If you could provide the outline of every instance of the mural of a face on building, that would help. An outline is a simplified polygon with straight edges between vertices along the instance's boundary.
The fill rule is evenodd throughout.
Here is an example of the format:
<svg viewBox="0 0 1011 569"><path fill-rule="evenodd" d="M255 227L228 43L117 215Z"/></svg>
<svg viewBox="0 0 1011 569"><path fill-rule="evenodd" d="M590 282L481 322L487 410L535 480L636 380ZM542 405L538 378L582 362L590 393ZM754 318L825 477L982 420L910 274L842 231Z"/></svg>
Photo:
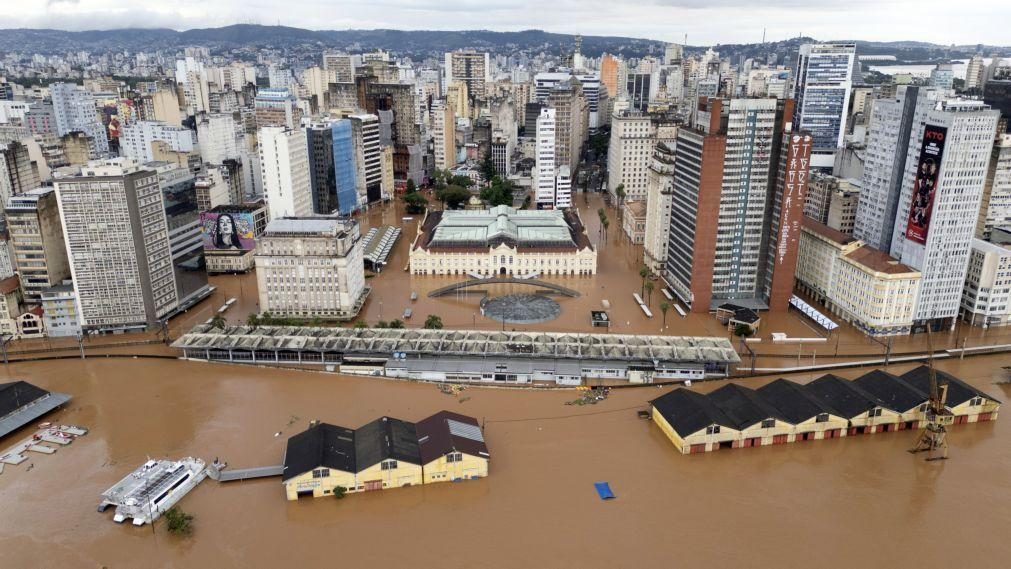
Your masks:
<svg viewBox="0 0 1011 569"><path fill-rule="evenodd" d="M215 227L214 240L216 248L221 249L242 248L236 228L235 219L229 214L223 213L217 216Z"/></svg>

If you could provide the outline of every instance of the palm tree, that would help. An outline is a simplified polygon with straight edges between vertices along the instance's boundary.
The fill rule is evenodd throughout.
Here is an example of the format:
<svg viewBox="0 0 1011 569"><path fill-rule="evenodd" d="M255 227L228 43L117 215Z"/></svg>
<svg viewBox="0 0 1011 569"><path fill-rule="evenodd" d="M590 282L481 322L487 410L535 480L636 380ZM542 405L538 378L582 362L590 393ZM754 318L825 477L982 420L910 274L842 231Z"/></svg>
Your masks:
<svg viewBox="0 0 1011 569"><path fill-rule="evenodd" d="M666 301L660 303L659 307L663 315L663 322L662 327L666 327L666 316L670 308L670 304Z"/></svg>
<svg viewBox="0 0 1011 569"><path fill-rule="evenodd" d="M425 321L424 326L425 329L443 329L443 323L441 317L437 315L428 315Z"/></svg>
<svg viewBox="0 0 1011 569"><path fill-rule="evenodd" d="M224 317L220 314L216 314L211 320L211 327L214 328L223 329L226 325L226 321Z"/></svg>
<svg viewBox="0 0 1011 569"><path fill-rule="evenodd" d="M646 280L650 273L650 272L647 266L643 265L639 271L639 275L642 280L642 284L641 295L645 295L645 286Z"/></svg>
<svg viewBox="0 0 1011 569"><path fill-rule="evenodd" d="M609 227L610 223L608 219L605 218L603 221L603 226L605 243L607 240L607 231Z"/></svg>
<svg viewBox="0 0 1011 569"><path fill-rule="evenodd" d="M619 215L623 217L623 206L626 195L624 184L619 184L615 190L615 194L618 199L618 204L617 204Z"/></svg>
<svg viewBox="0 0 1011 569"><path fill-rule="evenodd" d="M654 289L654 285L651 281L647 281L644 286L646 294L648 299L647 301L647 305L651 304L651 294Z"/></svg>

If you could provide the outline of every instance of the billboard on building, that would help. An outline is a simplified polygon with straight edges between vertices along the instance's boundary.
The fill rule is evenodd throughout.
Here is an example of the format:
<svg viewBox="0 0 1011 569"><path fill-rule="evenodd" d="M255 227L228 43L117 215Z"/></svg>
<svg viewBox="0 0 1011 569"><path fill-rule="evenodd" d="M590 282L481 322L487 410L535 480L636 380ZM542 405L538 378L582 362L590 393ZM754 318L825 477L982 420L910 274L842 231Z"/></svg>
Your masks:
<svg viewBox="0 0 1011 569"><path fill-rule="evenodd" d="M202 212L201 219L203 242L205 250L226 250L247 251L255 249L254 226L253 214L246 212L236 212L224 213Z"/></svg>
<svg viewBox="0 0 1011 569"><path fill-rule="evenodd" d="M925 245L930 225L942 157L944 152L947 128L928 124L925 128L922 144L913 185L912 196L906 231L906 239Z"/></svg>

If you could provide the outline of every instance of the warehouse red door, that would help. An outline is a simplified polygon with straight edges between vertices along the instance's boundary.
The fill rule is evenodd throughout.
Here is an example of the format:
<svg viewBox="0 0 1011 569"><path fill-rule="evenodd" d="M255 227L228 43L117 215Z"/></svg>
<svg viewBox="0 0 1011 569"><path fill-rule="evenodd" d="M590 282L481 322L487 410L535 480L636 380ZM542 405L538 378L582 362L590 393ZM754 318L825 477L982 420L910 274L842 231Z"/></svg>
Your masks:
<svg viewBox="0 0 1011 569"><path fill-rule="evenodd" d="M369 491L382 490L383 486L383 482L380 480L375 480L371 481L365 481L364 486L365 491Z"/></svg>
<svg viewBox="0 0 1011 569"><path fill-rule="evenodd" d="M992 416L992 412L983 412L985 413L980 413L978 417L978 422L989 421L990 421Z"/></svg>
<svg viewBox="0 0 1011 569"><path fill-rule="evenodd" d="M704 444L695 444L691 445L690 450L690 454L703 453L705 452L706 445Z"/></svg>

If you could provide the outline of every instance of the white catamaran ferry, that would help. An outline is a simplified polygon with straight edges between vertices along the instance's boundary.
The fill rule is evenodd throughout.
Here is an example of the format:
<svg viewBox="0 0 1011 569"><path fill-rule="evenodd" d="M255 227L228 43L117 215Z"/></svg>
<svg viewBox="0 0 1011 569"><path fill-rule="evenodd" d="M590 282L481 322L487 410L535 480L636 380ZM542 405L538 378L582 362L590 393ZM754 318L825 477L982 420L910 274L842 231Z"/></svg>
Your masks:
<svg viewBox="0 0 1011 569"><path fill-rule="evenodd" d="M116 506L114 521L120 524L129 518L133 519L133 525L138 526L153 522L176 503L207 476L205 461L195 458L189 457L178 461L162 460L149 460L104 493L98 511L103 512L110 506Z"/></svg>

